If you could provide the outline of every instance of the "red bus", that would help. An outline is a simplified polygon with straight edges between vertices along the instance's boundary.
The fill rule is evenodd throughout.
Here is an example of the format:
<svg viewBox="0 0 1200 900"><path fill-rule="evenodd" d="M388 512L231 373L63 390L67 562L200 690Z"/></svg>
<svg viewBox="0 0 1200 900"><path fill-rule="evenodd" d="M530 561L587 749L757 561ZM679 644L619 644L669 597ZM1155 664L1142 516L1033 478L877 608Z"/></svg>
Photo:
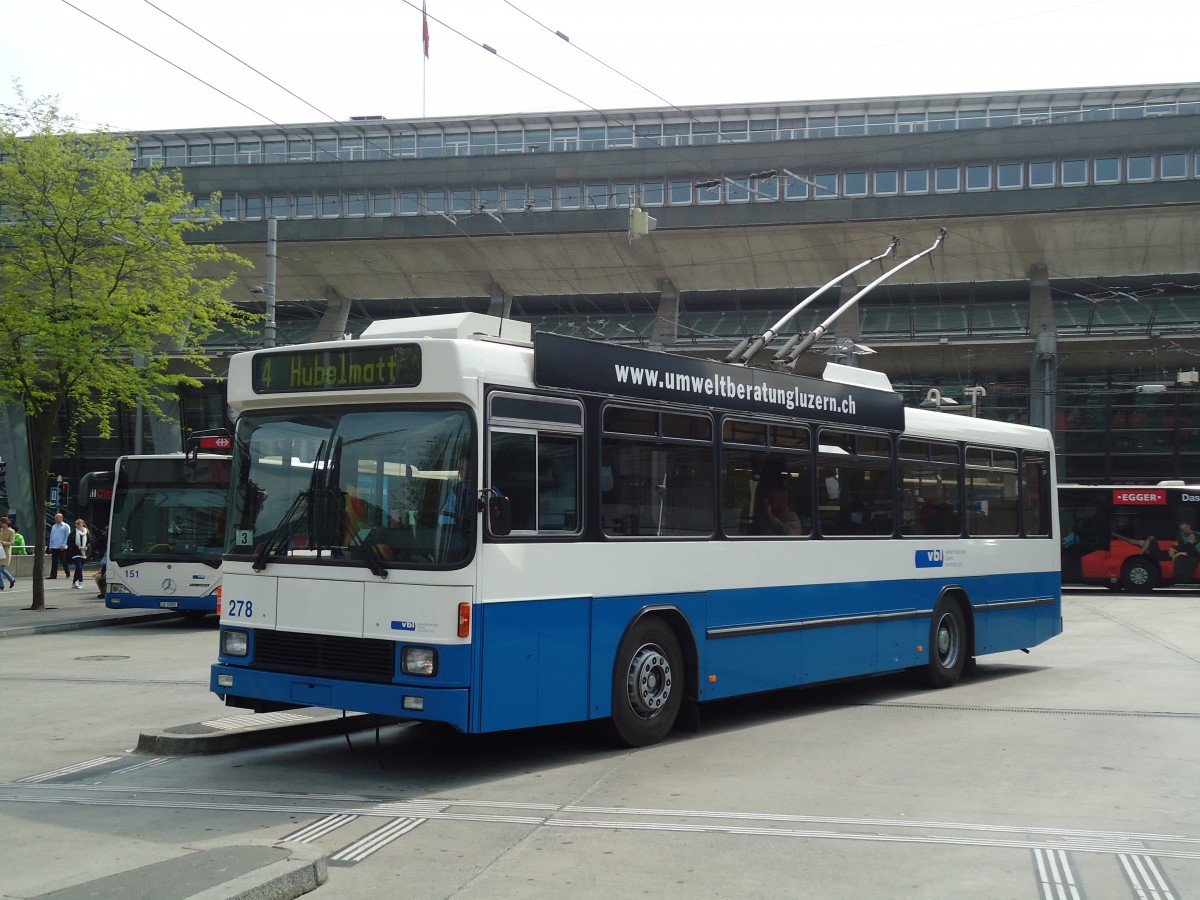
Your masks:
<svg viewBox="0 0 1200 900"><path fill-rule="evenodd" d="M1163 585L1200 583L1200 556L1195 529L1200 528L1200 486L1174 481L1148 485L1058 485L1058 491L1062 544L1062 584L1102 584L1112 589L1143 593Z"/></svg>

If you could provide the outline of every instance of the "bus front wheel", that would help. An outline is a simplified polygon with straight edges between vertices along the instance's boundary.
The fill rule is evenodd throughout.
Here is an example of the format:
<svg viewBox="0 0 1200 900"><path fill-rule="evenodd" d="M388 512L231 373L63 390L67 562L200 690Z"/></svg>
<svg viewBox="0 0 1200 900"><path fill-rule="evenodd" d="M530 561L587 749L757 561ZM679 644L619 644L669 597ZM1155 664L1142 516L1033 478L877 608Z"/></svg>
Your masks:
<svg viewBox="0 0 1200 900"><path fill-rule="evenodd" d="M685 687L682 654L678 640L669 626L659 618L649 617L639 622L626 634L619 647L614 670L612 702L612 721L617 737L631 747L647 746L662 740L673 727L681 707Z"/></svg>
<svg viewBox="0 0 1200 900"><path fill-rule="evenodd" d="M1139 593L1148 593L1156 587L1158 582L1158 573L1153 563L1144 558L1135 558L1127 561L1122 569L1120 582L1123 589L1128 592Z"/></svg>
<svg viewBox="0 0 1200 900"><path fill-rule="evenodd" d="M931 621L929 644L929 661L920 673L924 682L930 687L941 688L954 685L962 674L968 655L966 626L961 606L950 596L943 596L936 603Z"/></svg>

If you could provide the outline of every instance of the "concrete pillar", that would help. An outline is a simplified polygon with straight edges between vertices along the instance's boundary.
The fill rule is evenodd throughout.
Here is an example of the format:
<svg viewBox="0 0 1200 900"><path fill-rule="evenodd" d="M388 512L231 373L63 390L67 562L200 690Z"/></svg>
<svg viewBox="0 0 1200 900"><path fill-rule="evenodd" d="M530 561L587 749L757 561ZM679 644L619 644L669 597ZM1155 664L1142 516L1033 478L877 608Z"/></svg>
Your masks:
<svg viewBox="0 0 1200 900"><path fill-rule="evenodd" d="M1030 393L1030 424L1054 431L1057 393L1057 375L1058 361L1056 323L1054 318L1047 267L1039 264L1032 267L1029 272L1029 287L1030 293L1029 314L1030 332L1035 341L1031 356L1029 373Z"/></svg>
<svg viewBox="0 0 1200 900"><path fill-rule="evenodd" d="M651 330L650 349L663 349L676 343L678 339L679 291L669 278L661 278L658 283L660 294L660 299L656 317Z"/></svg>
<svg viewBox="0 0 1200 900"><path fill-rule="evenodd" d="M323 292L327 303L326 309L311 338L312 342L334 340L341 340L345 332L352 300L346 297L331 286L327 286Z"/></svg>
<svg viewBox="0 0 1200 900"><path fill-rule="evenodd" d="M512 297L499 285L494 283L489 285L490 295L490 303L487 311L487 315L507 319L511 318Z"/></svg>

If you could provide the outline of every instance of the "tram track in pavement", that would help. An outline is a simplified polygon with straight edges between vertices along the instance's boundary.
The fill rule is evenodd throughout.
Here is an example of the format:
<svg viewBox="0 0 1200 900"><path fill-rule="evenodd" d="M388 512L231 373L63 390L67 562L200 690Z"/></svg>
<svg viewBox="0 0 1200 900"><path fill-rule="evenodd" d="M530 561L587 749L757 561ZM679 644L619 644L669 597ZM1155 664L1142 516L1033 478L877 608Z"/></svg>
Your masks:
<svg viewBox="0 0 1200 900"><path fill-rule="evenodd" d="M20 782L0 784L0 802L226 812L274 812L289 816L308 815L317 819L279 839L298 840L325 838L353 822L444 821L554 828L676 832L868 842L905 843L1119 855L1134 853L1155 858L1200 861L1200 836L1165 833L1111 831L967 822L817 815L755 811L653 808L486 800L463 797L438 797L402 799L377 796L67 783L38 780L42 776L30 776ZM99 768L123 762L115 758L100 758L95 767L61 773L60 778L104 776ZM156 759L133 766L121 765L107 774L114 775L162 764Z"/></svg>

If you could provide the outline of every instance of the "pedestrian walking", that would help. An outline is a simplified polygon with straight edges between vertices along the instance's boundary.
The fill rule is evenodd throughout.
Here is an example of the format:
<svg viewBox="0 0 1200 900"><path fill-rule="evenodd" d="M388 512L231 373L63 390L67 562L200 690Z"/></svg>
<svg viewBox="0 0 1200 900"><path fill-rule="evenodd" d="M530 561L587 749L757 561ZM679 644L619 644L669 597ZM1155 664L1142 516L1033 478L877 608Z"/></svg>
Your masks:
<svg viewBox="0 0 1200 900"><path fill-rule="evenodd" d="M10 520L6 517L0 517L0 590L4 590L4 581L8 580L8 587L14 587L16 579L7 567L11 561L15 536L15 531L10 524Z"/></svg>
<svg viewBox="0 0 1200 900"><path fill-rule="evenodd" d="M67 555L71 560L74 568L72 588L79 589L83 588L83 566L89 552L91 536L85 521L81 517L75 521L75 527L70 530L67 543Z"/></svg>
<svg viewBox="0 0 1200 900"><path fill-rule="evenodd" d="M51 554L51 574L47 577L51 579L56 578L59 564L61 563L64 576L69 575L69 566L67 558L67 547L68 537L71 532L71 528L65 521L62 513L56 513L54 523L51 527L47 547Z"/></svg>

